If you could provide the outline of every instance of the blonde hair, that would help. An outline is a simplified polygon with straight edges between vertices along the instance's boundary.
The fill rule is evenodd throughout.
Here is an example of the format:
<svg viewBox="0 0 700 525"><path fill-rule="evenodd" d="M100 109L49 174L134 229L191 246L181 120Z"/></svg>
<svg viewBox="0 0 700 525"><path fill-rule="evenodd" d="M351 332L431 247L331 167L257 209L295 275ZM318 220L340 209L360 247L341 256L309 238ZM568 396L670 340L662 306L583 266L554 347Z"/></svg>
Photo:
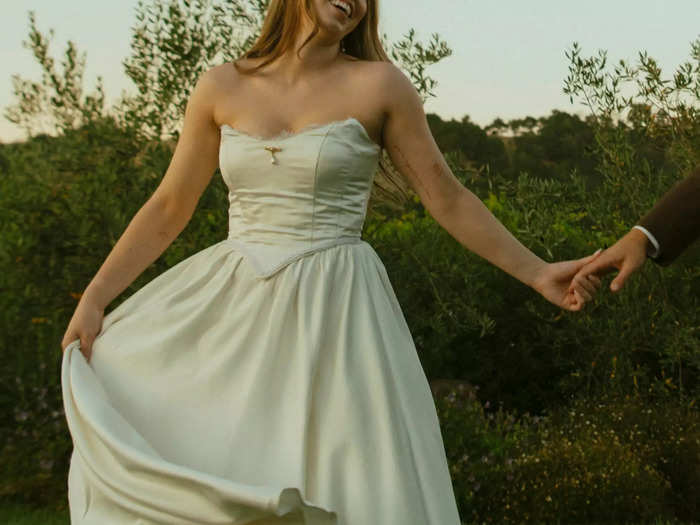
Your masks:
<svg viewBox="0 0 700 525"><path fill-rule="evenodd" d="M260 34L252 46L232 63L241 74L250 74L280 57L294 45L295 37L301 26L302 8L314 24L314 28L299 50L305 46L318 32L319 28L318 20L310 5L311 0L270 0ZM356 28L341 41L341 49L347 54L362 60L392 62L384 51L378 32L378 0L367 0L367 12ZM382 147L378 169L379 173L375 176L374 185L384 197L383 201L401 207L408 194L408 188ZM265 58L262 62L246 70L237 62L245 58ZM382 180L388 182L391 187L382 186Z"/></svg>

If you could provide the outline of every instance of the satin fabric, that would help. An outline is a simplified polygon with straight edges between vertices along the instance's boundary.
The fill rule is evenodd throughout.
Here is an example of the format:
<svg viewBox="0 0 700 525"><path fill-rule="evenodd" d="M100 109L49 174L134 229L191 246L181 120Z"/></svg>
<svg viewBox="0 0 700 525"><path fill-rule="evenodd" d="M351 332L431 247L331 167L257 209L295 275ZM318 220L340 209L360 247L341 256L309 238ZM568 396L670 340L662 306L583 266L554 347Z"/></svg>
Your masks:
<svg viewBox="0 0 700 525"><path fill-rule="evenodd" d="M222 125L220 168L229 190L229 237L183 260L145 285L106 315L87 364L76 339L63 352L62 383L65 412L74 446L68 479L68 497L72 524L163 524L460 525L434 402L408 327L381 259L360 236L380 150L357 119L352 118L308 127L297 133L265 140ZM269 145L279 147L276 164L270 163Z"/></svg>

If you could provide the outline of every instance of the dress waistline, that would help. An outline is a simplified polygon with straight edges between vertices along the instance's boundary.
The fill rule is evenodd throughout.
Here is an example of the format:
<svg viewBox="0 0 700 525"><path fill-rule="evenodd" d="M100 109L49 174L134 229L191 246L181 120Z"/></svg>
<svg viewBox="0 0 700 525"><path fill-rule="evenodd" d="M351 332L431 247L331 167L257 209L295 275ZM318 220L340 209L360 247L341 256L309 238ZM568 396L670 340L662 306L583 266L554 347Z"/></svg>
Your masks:
<svg viewBox="0 0 700 525"><path fill-rule="evenodd" d="M312 253L335 246L345 244L353 244L364 242L360 236L341 236L336 238L325 240L303 248L298 247L280 246L244 242L231 236L223 241L231 245L247 259L254 269L259 279L264 279L273 275L292 262Z"/></svg>

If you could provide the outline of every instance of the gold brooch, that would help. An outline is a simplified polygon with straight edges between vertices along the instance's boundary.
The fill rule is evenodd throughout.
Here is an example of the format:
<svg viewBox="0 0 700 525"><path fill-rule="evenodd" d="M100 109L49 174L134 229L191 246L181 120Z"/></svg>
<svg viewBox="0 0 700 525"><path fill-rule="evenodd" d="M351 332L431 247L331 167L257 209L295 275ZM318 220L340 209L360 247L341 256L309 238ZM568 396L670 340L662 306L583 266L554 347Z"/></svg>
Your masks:
<svg viewBox="0 0 700 525"><path fill-rule="evenodd" d="M271 162L272 164L276 164L278 163L276 158L275 155L276 152L282 151L282 148L277 147L273 146L266 146L265 149L271 153Z"/></svg>

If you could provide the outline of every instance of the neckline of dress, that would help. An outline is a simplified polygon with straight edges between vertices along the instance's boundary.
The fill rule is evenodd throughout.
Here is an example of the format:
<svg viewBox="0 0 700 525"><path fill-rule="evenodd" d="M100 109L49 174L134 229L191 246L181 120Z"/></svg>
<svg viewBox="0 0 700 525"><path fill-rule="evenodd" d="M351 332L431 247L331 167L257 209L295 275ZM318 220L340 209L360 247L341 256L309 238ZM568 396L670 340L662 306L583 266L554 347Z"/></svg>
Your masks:
<svg viewBox="0 0 700 525"><path fill-rule="evenodd" d="M356 117L349 117L345 119L335 120L324 123L313 123L303 127L300 130L294 131L283 130L279 133L270 137L264 137L246 132L233 127L227 124L223 124L219 127L223 130L225 128L233 132L238 135L246 137L253 140L262 141L280 141L293 138L302 135L307 132L314 130L323 129L332 126L354 123L359 126L364 138L376 148L382 149L370 136L363 124Z"/></svg>

